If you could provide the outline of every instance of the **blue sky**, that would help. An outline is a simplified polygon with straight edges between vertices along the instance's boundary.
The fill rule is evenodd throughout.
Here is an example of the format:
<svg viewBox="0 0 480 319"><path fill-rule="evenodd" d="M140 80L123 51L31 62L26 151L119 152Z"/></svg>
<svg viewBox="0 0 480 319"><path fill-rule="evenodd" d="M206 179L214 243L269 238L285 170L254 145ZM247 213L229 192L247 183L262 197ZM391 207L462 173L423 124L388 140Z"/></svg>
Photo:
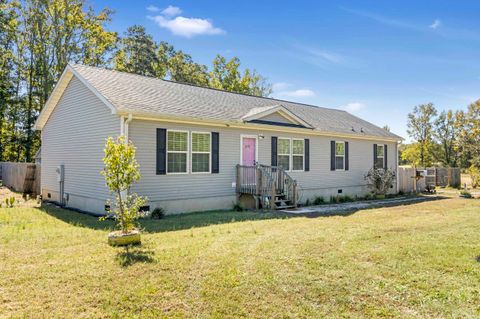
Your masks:
<svg viewBox="0 0 480 319"><path fill-rule="evenodd" d="M480 1L292 1L283 3L276 1L136 1L90 0L90 4L99 9L106 6L116 11L110 28L122 34L129 25L143 24L157 41L164 40L191 54L196 61L209 65L217 53L230 57L238 56L245 67L254 68L274 84L274 97L322 106L345 109L380 126L389 125L396 134L406 137L406 116L416 104L433 102L439 110L465 108L471 102L480 98L480 18Z"/></svg>

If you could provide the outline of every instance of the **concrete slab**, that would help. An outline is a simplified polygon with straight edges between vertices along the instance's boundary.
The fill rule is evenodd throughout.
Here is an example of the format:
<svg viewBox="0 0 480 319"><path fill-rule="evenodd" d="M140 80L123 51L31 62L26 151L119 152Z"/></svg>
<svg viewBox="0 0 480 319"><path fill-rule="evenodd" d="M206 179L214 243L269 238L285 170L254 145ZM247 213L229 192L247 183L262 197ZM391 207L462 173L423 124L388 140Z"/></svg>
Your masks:
<svg viewBox="0 0 480 319"><path fill-rule="evenodd" d="M374 200L353 202L333 204L327 204L314 206L302 207L294 209L281 210L280 212L291 214L324 214L328 215L330 214L341 213L359 210L364 209L391 206L403 205L426 201L439 199L443 198L440 196L424 196L419 197L400 197L388 199L380 200Z"/></svg>

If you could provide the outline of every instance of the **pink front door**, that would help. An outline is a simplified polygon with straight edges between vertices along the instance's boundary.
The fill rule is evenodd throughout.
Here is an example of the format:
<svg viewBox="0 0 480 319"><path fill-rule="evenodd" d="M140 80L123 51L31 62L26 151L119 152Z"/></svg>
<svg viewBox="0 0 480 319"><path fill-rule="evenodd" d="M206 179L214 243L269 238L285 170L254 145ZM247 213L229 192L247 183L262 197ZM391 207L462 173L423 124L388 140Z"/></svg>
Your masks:
<svg viewBox="0 0 480 319"><path fill-rule="evenodd" d="M255 138L243 137L242 142L242 165L251 166L255 165L256 157L256 140Z"/></svg>

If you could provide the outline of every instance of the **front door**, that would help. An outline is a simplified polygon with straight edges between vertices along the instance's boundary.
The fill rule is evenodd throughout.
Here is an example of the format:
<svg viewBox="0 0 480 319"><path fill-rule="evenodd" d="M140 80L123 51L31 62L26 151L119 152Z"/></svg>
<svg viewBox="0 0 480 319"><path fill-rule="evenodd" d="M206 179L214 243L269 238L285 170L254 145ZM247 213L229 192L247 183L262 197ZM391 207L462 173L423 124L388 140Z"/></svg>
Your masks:
<svg viewBox="0 0 480 319"><path fill-rule="evenodd" d="M248 166L252 166L255 165L256 159L256 138L250 137L243 137L242 140L242 165Z"/></svg>

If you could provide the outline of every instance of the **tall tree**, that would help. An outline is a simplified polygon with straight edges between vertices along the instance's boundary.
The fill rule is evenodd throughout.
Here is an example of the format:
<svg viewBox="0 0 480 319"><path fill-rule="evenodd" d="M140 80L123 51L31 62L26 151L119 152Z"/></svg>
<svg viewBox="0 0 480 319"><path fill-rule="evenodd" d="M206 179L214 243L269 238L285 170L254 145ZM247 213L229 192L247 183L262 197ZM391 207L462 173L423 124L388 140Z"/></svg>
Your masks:
<svg viewBox="0 0 480 319"><path fill-rule="evenodd" d="M13 49L14 45L14 39L17 27L17 22L14 8L14 4L9 3L5 0L0 0L0 162L5 160L5 147L12 132L7 128L7 115L8 107L12 102L12 97L14 90L14 84L11 72L14 61L14 53Z"/></svg>
<svg viewBox="0 0 480 319"><path fill-rule="evenodd" d="M413 112L408 114L407 132L411 138L415 140L418 145L419 150L418 151L420 159L419 164L424 167L432 164L433 156L432 152L433 146L433 136L434 118L437 114L437 111L432 103L415 106Z"/></svg>
<svg viewBox="0 0 480 319"><path fill-rule="evenodd" d="M464 115L463 125L464 123L463 129L461 133L461 140L463 152L467 158L468 164L472 165L480 169L480 100L477 101L469 105L468 110Z"/></svg>
<svg viewBox="0 0 480 319"><path fill-rule="evenodd" d="M457 130L455 125L455 121L456 117L452 109L447 111L442 111L439 115L434 122L434 137L436 141L440 146L441 150L438 158L442 164L448 166L453 167L457 165L457 160L458 158L457 153L455 150L455 144L457 136Z"/></svg>
<svg viewBox="0 0 480 319"><path fill-rule="evenodd" d="M213 66L210 75L211 79L210 84L211 87L225 90L233 92L262 96L269 96L272 91L271 85L267 83L266 79L260 75L254 70L246 69L241 74L240 67L241 64L239 59L235 57L227 61L225 57L217 55L213 62Z"/></svg>
<svg viewBox="0 0 480 319"><path fill-rule="evenodd" d="M162 77L166 74L163 72L158 73L158 65L159 61L157 55L157 45L151 35L147 34L145 28L139 25L133 25L127 29L124 37L120 41L120 45L115 57L115 69L127 72L147 76L158 77Z"/></svg>
<svg viewBox="0 0 480 319"><path fill-rule="evenodd" d="M116 33L107 31L104 25L110 21L111 11L107 9L103 10L97 15L92 8L87 8L84 0L11 0L7 1L8 11L16 16L16 29L14 38L12 66L8 72L13 79L13 91L10 95L10 102L7 106L13 132L10 142L17 145L16 159L30 161L37 150L39 143L39 134L33 131L33 124L65 67L68 62L81 63L92 65L104 65L115 46L116 38ZM5 148L14 149L5 145Z"/></svg>

